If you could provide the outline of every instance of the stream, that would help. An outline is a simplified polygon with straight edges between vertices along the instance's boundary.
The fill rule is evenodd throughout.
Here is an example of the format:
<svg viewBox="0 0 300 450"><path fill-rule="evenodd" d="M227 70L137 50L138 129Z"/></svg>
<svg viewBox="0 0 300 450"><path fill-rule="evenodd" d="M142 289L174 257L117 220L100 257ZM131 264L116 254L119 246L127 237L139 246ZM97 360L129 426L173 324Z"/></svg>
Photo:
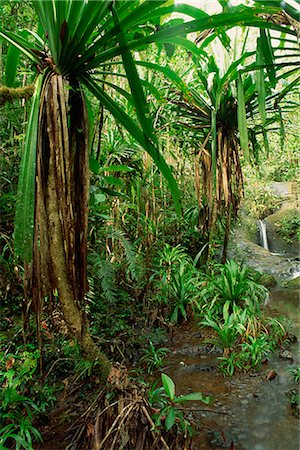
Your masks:
<svg viewBox="0 0 300 450"><path fill-rule="evenodd" d="M208 450L222 448L244 450L299 450L299 420L292 415L287 395L288 391L296 386L292 379L289 369L299 365L299 328L300 324L299 311L299 294L297 289L279 288L271 292L270 299L265 308L267 315L282 319L288 332L297 336L298 342L291 344L289 350L292 354L293 360L284 360L279 356L280 350L276 351L262 367L261 371L235 375L231 378L224 378L217 366L220 353L217 349L204 343L206 337L196 324L188 324L173 340L173 351L169 358L169 365L165 371L172 377L175 383L177 395L200 391L213 396L214 400L211 405L205 405L198 402L189 403L187 407L190 412L188 418L193 422L197 430L193 440L191 450L203 449ZM266 376L273 369L277 375L273 381L266 381Z"/></svg>

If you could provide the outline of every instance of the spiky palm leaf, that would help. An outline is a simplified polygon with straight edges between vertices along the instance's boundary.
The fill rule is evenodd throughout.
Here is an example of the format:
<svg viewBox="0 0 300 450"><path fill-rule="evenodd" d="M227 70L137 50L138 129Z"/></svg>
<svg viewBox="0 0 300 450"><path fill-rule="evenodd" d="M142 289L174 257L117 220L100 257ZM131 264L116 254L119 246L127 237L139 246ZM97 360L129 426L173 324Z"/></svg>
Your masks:
<svg viewBox="0 0 300 450"><path fill-rule="evenodd" d="M86 288L86 256L88 177L87 153L88 149L88 136L86 104L82 87L87 88L151 156L169 183L176 208L180 211L179 192L171 171L158 150L147 107L143 85L130 51L143 48L153 42L167 43L180 36L180 44L190 49L189 43L181 38L194 31L210 28L231 27L237 24L270 27L258 14L264 12L265 8L259 7L252 8L240 7L229 12L211 17L195 8L179 5L164 6L165 1L139 1L85 0L36 0L33 4L43 30L43 37L32 34L34 42L0 28L0 36L18 48L37 68L39 72L28 130L21 171L16 218L15 236L18 252L26 263L31 263L33 254L32 273L34 303L39 304L43 294L57 288L65 317L73 334L81 341L87 352L94 352L92 342L84 327L80 307ZM107 80L95 80L93 73L95 69L110 62L114 58L121 60L126 74L128 85L127 92L114 84L110 86L116 93L131 101L135 109L134 118L128 115L113 96L107 94L102 85ZM175 25L166 24L157 30L155 25L160 22L160 18L175 10L188 14L193 20ZM284 31L284 27L272 24L273 28ZM278 6L269 10L278 12Z"/></svg>
<svg viewBox="0 0 300 450"><path fill-rule="evenodd" d="M294 78L300 55L296 39L290 39L289 52L285 52L284 62L278 61L274 54L279 49L274 45L275 39L268 31L260 30L257 48L257 60L252 62L256 51L245 51L222 72L214 56L197 59L196 73L198 77L188 84L178 83L174 76L170 77L182 94L180 99L173 96L171 100L181 118L181 124L192 130L192 144L195 149L195 181L199 208L203 210L201 225L208 237L212 235L217 217L225 217L225 230L223 258L225 261L229 234L229 225L232 217L236 218L243 190L243 183L240 159L240 147L243 151L245 160L249 162L249 147L248 136L257 143L256 135L262 132L267 146L267 132L274 129L274 123L279 122L282 129L282 112L292 102L288 101L283 102L287 94L291 93L299 84L299 76L288 82L291 74ZM279 85L282 81L287 83L283 90ZM209 78L213 75L213 79L208 83ZM250 73L256 74L256 80ZM277 92L273 93L276 86Z"/></svg>

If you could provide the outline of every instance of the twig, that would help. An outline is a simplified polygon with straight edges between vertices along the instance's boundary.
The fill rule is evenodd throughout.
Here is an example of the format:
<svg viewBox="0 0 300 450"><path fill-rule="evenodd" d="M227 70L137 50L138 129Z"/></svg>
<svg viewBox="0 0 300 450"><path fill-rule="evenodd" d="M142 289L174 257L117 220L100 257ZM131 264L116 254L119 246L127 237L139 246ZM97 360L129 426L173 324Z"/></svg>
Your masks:
<svg viewBox="0 0 300 450"><path fill-rule="evenodd" d="M103 394L104 390L103 388L89 407L85 410L81 416L81 418L82 418L88 414L92 409L99 399L102 394Z"/></svg>
<svg viewBox="0 0 300 450"><path fill-rule="evenodd" d="M43 378L43 381L45 381L45 380L49 375L52 371L54 367L58 362L63 361L74 360L74 358L60 358L56 360L55 360L51 367L50 368L47 373Z"/></svg>
<svg viewBox="0 0 300 450"><path fill-rule="evenodd" d="M113 450L116 440L123 424L126 419L131 412L133 408L134 410L135 404L132 404L131 409L130 407L126 413L122 418L120 422L117 430L113 441L111 446L111 450Z"/></svg>
<svg viewBox="0 0 300 450"><path fill-rule="evenodd" d="M132 408L132 404L128 404L130 405L126 405L116 418L110 428L106 434L104 438L101 442L97 450L100 450L102 446L109 436L113 430L117 423L120 417L121 417L125 410L130 408L131 406Z"/></svg>
<svg viewBox="0 0 300 450"><path fill-rule="evenodd" d="M228 412L225 412L208 409L196 408L189 408L187 409L183 407L176 407L176 409L184 411L194 411L209 412L217 414L228 415Z"/></svg>
<svg viewBox="0 0 300 450"><path fill-rule="evenodd" d="M155 426L155 425L145 406L143 405L142 404L142 409L152 428L156 427ZM160 439L166 450L171 450L170 448L162 436L160 436ZM152 434L154 434L153 432L152 430Z"/></svg>

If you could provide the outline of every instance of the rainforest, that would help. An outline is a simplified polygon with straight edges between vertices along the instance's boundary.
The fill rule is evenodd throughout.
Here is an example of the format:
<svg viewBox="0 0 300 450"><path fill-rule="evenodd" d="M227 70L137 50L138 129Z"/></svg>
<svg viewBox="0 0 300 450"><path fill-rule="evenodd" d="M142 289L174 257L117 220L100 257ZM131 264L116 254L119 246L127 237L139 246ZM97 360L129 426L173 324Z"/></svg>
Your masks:
<svg viewBox="0 0 300 450"><path fill-rule="evenodd" d="M300 254L299 165L300 6L298 0L181 0L0 0L0 450L211 450L220 448L242 450L298 450L300 406L299 299Z"/></svg>

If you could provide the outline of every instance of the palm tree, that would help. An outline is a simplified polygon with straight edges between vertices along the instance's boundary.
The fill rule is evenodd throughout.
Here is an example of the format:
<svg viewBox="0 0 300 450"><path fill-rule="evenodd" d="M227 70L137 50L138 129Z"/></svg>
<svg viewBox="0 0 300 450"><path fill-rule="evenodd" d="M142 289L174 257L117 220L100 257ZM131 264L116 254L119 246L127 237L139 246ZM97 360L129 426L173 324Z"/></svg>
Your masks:
<svg viewBox="0 0 300 450"><path fill-rule="evenodd" d="M196 59L194 80L186 85L181 83L181 93L171 97L171 102L176 105L176 112L180 117L180 125L188 128L192 146L195 153L195 187L199 210L199 226L208 242L212 242L217 237L217 220L224 222L223 255L223 262L226 261L231 221L236 218L243 193L243 179L241 163L241 156L249 163L249 139L252 144L252 159L257 158L258 144L257 135L262 134L266 148L268 148L267 132L283 130L282 113L293 107L293 103L286 98L299 84L300 77L294 76L299 69L299 50L296 39L290 41L289 47L290 53L278 53L283 48L272 46L272 37L269 32L261 29L257 42L257 50L246 51L244 41L241 55L225 67L221 67L216 54ZM283 88L279 85L282 81L286 82ZM217 47L219 54L221 47ZM197 42L201 42L198 36Z"/></svg>
<svg viewBox="0 0 300 450"><path fill-rule="evenodd" d="M31 32L31 38L26 39L19 35L0 29L0 37L16 47L28 58L38 71L27 130L25 146L20 169L15 228L15 249L24 262L27 282L38 317L41 309L42 300L46 295L51 298L56 291L70 334L77 339L86 355L99 360L104 379L109 371L109 362L94 343L89 333L83 306L85 294L87 290L86 271L88 201L89 184L88 149L88 116L86 106L85 89L94 95L101 103L150 155L169 183L176 209L180 213L180 202L178 188L170 170L158 149L148 112L144 89L133 59L131 51L142 49L154 42L169 43L176 37L174 42L189 47L183 37L189 33L213 27L232 26L236 24L270 27L258 14L265 11L264 7L247 8L243 7L211 17L196 8L185 5L169 5L164 1L156 1L68 0L37 0L33 2L42 33ZM109 87L134 106L135 114L133 118L127 114L113 96L106 93L102 83L108 83L106 73L108 63L122 63L127 84L126 90L111 82ZM160 25L160 18L173 11L184 13L192 19L188 22ZM95 69L104 74L102 80L95 80ZM279 11L277 6L270 11Z"/></svg>

